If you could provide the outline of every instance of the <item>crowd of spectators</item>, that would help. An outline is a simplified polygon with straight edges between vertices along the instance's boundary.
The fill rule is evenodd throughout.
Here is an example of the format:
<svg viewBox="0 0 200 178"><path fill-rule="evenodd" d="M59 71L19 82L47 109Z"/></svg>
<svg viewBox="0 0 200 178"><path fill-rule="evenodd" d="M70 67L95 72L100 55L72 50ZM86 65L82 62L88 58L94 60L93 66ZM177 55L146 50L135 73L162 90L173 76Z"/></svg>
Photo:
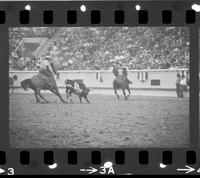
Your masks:
<svg viewBox="0 0 200 178"><path fill-rule="evenodd" d="M180 27L100 27L96 28L90 27L66 27L49 47L48 51L45 55L51 56L59 70L83 70L98 69L107 70L111 68L114 63L120 66L125 64L130 69L158 69L181 68L189 68L189 32L188 28ZM32 32L24 32L32 35L28 37L33 37L33 33L37 38L36 34L41 37L48 36L50 39L54 34L49 35L50 28L27 28ZM31 64L28 69L34 69L35 62L37 59L32 60L35 56L31 56L29 62ZM26 64L21 64L20 70L27 68ZM15 34L11 40L15 41L19 39ZM47 32L41 33L37 32L42 29ZM23 28L17 28L19 32ZM16 48L12 48L11 52ZM56 31L55 27L54 31Z"/></svg>
<svg viewBox="0 0 200 178"><path fill-rule="evenodd" d="M49 39L55 34L56 30L56 28L52 27L37 27L33 28L23 27L17 27L15 28L10 28L9 31L9 63L11 68L18 70L32 70L36 69L35 66L36 61L32 59L36 58L35 57L32 53L32 55L27 55L25 46L21 45L20 44L23 38L49 38Z"/></svg>

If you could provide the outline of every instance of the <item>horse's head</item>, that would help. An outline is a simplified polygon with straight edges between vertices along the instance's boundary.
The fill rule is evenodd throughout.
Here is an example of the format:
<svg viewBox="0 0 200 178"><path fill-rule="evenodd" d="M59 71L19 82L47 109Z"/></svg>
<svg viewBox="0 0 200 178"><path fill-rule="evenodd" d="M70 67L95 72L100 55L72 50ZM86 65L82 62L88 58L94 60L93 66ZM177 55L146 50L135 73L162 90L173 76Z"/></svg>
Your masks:
<svg viewBox="0 0 200 178"><path fill-rule="evenodd" d="M22 88L25 90L28 90L30 81L30 79L26 79L24 80L20 83Z"/></svg>

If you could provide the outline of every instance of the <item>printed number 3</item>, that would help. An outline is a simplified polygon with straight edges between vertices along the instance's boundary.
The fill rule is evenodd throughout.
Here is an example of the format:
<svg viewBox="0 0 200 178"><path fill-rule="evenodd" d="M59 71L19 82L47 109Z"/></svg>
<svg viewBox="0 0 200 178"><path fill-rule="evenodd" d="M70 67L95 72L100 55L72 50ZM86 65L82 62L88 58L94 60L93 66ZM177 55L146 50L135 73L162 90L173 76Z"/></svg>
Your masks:
<svg viewBox="0 0 200 178"><path fill-rule="evenodd" d="M14 175L15 173L14 174L14 169L12 168L8 168L8 172L9 170L8 175Z"/></svg>
<svg viewBox="0 0 200 178"><path fill-rule="evenodd" d="M101 166L100 169L101 169L100 174L106 174L106 168L103 166Z"/></svg>

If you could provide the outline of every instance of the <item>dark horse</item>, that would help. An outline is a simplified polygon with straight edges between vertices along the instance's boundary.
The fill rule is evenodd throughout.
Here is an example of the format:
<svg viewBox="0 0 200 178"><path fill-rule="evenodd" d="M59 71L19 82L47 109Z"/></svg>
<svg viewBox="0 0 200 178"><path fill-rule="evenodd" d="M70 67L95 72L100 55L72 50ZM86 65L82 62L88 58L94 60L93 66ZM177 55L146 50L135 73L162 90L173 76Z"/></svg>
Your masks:
<svg viewBox="0 0 200 178"><path fill-rule="evenodd" d="M21 82L21 86L24 90L28 90L26 89L30 88L34 91L36 99L36 100L39 104L40 101L38 95L41 96L39 97L45 101L45 103L49 103L49 101L48 101L44 98L40 92L42 90L49 90L53 93L56 94L63 103L67 103L66 102L61 96L59 92L58 88L56 84L56 82L54 82L54 83L50 85L46 80L46 79L43 78L39 72L38 74L33 76L32 78L26 79ZM55 69L56 68L52 67L53 71L55 71ZM58 78L58 75L57 76Z"/></svg>
<svg viewBox="0 0 200 178"><path fill-rule="evenodd" d="M17 76L15 74L13 77L9 77L9 90L12 89L12 93L13 95L14 87L14 81L18 80L17 79Z"/></svg>
<svg viewBox="0 0 200 178"><path fill-rule="evenodd" d="M119 96L117 92L118 89L122 89L124 97L125 97L125 100L127 100L130 95L130 90L129 86L130 82L129 79L128 81L126 77L119 75L121 76L116 76L116 77L113 82L113 87L114 91L117 96L118 100L119 98ZM125 90L127 89L129 93L129 95L126 95L126 94Z"/></svg>
<svg viewBox="0 0 200 178"><path fill-rule="evenodd" d="M71 103L72 101L72 93L73 93L79 96L80 103L82 103L82 98L85 98L88 104L89 102L89 101L87 97L87 96L89 93L90 89L86 87L84 83L73 80L67 79L65 80L66 90L67 98L71 97L70 98ZM75 88L75 84L79 84L78 85L81 91L79 91Z"/></svg>

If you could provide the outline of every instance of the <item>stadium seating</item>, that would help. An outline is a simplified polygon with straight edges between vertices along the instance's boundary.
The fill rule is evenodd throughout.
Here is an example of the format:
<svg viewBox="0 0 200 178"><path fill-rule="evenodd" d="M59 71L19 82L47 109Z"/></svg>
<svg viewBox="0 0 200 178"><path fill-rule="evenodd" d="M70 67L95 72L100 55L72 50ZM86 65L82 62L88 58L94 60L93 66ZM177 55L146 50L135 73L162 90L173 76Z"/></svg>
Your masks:
<svg viewBox="0 0 200 178"><path fill-rule="evenodd" d="M136 28L126 27L100 27L96 28L80 27L75 28L66 28L59 36L49 48L47 55L50 55L54 60L59 70L85 70L94 69L109 70L115 62L120 67L123 63L130 69L157 69L180 68L189 68L189 31L187 28L177 27L158 27L154 28L140 27ZM35 65L37 61L33 56L23 56L23 49L17 53L19 53L16 58L15 50L23 37L43 37L52 38L57 28L40 27L40 28L32 27L34 28L12 28L10 31L10 66L16 70L36 70Z"/></svg>

